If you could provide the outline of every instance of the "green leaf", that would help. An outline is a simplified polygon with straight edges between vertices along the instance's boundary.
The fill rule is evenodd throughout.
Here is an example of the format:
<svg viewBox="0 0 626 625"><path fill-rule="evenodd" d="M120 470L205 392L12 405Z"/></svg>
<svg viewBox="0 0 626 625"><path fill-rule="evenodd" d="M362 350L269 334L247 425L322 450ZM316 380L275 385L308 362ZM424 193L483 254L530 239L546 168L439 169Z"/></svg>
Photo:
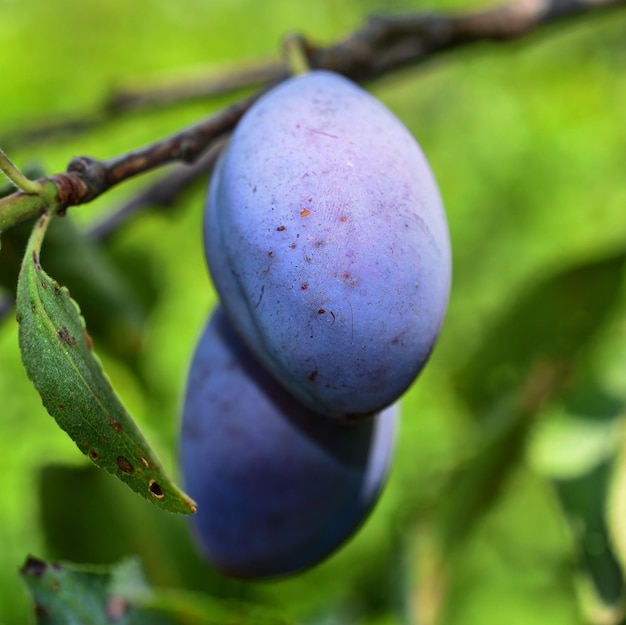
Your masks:
<svg viewBox="0 0 626 625"><path fill-rule="evenodd" d="M154 588L146 581L139 559L128 558L110 567L86 566L64 563L50 563L29 556L20 571L33 598L39 625L176 625L221 625L225 623L239 623L243 625L281 625L287 623L273 608L262 605L254 605L244 602L233 602L215 599L206 595L174 589Z"/></svg>
<svg viewBox="0 0 626 625"><path fill-rule="evenodd" d="M41 217L34 229L27 247L18 283L17 302L17 315L19 323L19 343L23 362L29 377L41 395L44 406L84 453L97 465L111 472L135 491L167 511L186 514L195 512L195 505L165 474L163 467L113 390L92 350L91 342L77 305L70 297L69 292L44 272L39 261L39 252L51 216L47 214Z"/></svg>
<svg viewBox="0 0 626 625"><path fill-rule="evenodd" d="M615 419L599 419L591 418L587 415L574 412L567 406L558 406L543 412L535 430L529 450L529 457L532 465L538 472L547 477L558 480L574 480L591 472L601 463L614 457L619 446L619 421Z"/></svg>
<svg viewBox="0 0 626 625"><path fill-rule="evenodd" d="M557 494L566 518L570 525L575 539L579 571L582 582L579 592L583 609L589 616L600 613L604 615L603 621L591 621L613 624L621 623L624 615L624 601L625 597L624 576L614 552L609 533L607 521L607 493L613 467L612 459L598 465L584 475L568 480L558 480L554 482Z"/></svg>
<svg viewBox="0 0 626 625"><path fill-rule="evenodd" d="M209 592L219 586L219 596L253 601L257 594L257 588L251 585L224 578L209 565L198 549L185 518L181 515L163 514L161 510L141 498L108 473L92 465L63 465L54 463L41 468L37 480L37 491L32 495L38 503L39 525L46 548L46 553L50 558L97 564L109 564L132 554L137 555L146 564L151 580L161 586L176 586Z"/></svg>
<svg viewBox="0 0 626 625"><path fill-rule="evenodd" d="M538 284L514 304L487 335L479 348L460 373L458 388L476 416L477 443L454 473L447 491L438 510L437 525L443 538L444 549L454 549L466 539L473 528L498 499L507 479L523 459L529 436L536 426L536 418L545 403L561 393L573 370L610 314L619 297L626 258L626 254L622 253L610 257L583 263ZM594 447L589 454L602 452Z"/></svg>
<svg viewBox="0 0 626 625"><path fill-rule="evenodd" d="M544 412L531 444L529 457L535 469L551 480L565 518L573 534L576 552L579 583L578 588L582 608L592 623L604 623L608 625L621 623L624 616L625 587L624 576L618 557L619 540L615 540L621 530L621 523L611 525L609 498L611 482L622 479L618 459L624 408L624 402L607 394L596 381L590 380L584 387L576 386L563 403Z"/></svg>
<svg viewBox="0 0 626 625"><path fill-rule="evenodd" d="M622 252L613 256L580 264L536 284L530 291L515 301L483 339L480 348L458 373L458 385L464 397L479 415L489 408L493 401L513 391L525 382L530 370L538 366L552 366L569 367L591 344L619 299L624 272L626 254Z"/></svg>
<svg viewBox="0 0 626 625"><path fill-rule="evenodd" d="M454 470L436 511L436 525L442 540L442 548L446 555L456 549L466 540L485 514L489 511L498 499L507 481L522 459L528 435L533 423L534 410L515 397L508 397L490 414L490 420L482 424L476 435L475 448Z"/></svg>
<svg viewBox="0 0 626 625"><path fill-rule="evenodd" d="M113 261L109 253L98 243L88 239L83 230L78 227L71 216L67 215L61 219L54 219L48 228L42 253L47 271L59 282L70 289L74 298L81 303L81 312L87 323L91 335L108 353L120 358L131 366L135 364L143 341L143 326L147 313L136 292L129 284L127 276ZM28 242L32 228L32 223L23 223L8 230L3 237L3 251L0 266L0 285L11 291L15 289L23 257L23 252Z"/></svg>
<svg viewBox="0 0 626 625"><path fill-rule="evenodd" d="M622 417L621 421L620 442L620 447L614 464L614 468L608 488L608 508L607 513L610 538L617 558L623 571L626 571L626 439L624 435L626 431L626 417Z"/></svg>
<svg viewBox="0 0 626 625"><path fill-rule="evenodd" d="M162 616L136 608L130 602L119 590L123 579L127 592L146 595L150 590L136 561L126 561L110 569L103 567L90 567L51 563L29 557L20 571L34 600L37 622L42 625L164 625L176 622Z"/></svg>

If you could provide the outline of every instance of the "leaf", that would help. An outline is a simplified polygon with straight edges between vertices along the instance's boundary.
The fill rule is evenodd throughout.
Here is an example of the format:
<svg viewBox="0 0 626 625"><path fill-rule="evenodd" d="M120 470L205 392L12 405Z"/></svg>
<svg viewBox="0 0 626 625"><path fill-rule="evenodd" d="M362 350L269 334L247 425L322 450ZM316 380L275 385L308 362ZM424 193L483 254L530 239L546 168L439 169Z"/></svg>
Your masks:
<svg viewBox="0 0 626 625"><path fill-rule="evenodd" d="M224 578L207 564L192 536L185 518L181 515L163 514L161 510L140 497L108 473L90 464L79 466L51 464L42 467L38 473L37 490L33 497L38 503L40 531L45 542L47 557L72 561L106 565L130 554L138 555L149 566L151 581L162 586L179 586L207 592L219 587L220 597L251 598L256 591L249 584L242 588L242 583Z"/></svg>
<svg viewBox="0 0 626 625"><path fill-rule="evenodd" d="M624 402L607 394L596 381L588 380L585 385L573 389L561 407L545 411L530 448L530 460L540 473L550 479L560 503L561 509L574 537L577 559L578 576L580 580L578 589L582 607L591 622L609 625L621 623L624 616L625 587L624 574L619 562L615 530L620 525L611 520L610 495L611 483L619 473L618 457L620 442L620 429L624 427L623 419Z"/></svg>
<svg viewBox="0 0 626 625"><path fill-rule="evenodd" d="M581 264L538 284L511 307L485 338L478 350L459 373L459 389L476 416L477 444L453 474L447 493L438 509L438 526L443 539L443 550L454 550L464 541L481 518L497 501L508 478L523 459L529 437L536 424L536 418L545 403L561 393L580 359L611 312L619 297L626 258L626 254L621 254Z"/></svg>
<svg viewBox="0 0 626 625"><path fill-rule="evenodd" d="M586 413L567 405L550 408L543 412L534 433L529 450L529 457L532 465L541 474L552 479L561 480L574 480L589 473L602 463L615 457L619 446L619 418L591 418L589 414L598 414L602 408L616 410L615 415L619 415L622 408L621 402L598 396L598 406L588 408L594 413Z"/></svg>
<svg viewBox="0 0 626 625"><path fill-rule="evenodd" d="M541 363L567 367L589 346L602 327L620 296L626 258L626 253L619 254L575 266L535 285L530 291L515 301L483 339L480 348L458 373L459 387L465 399L479 414L488 409L493 401L514 390L523 383L531 369Z"/></svg>
<svg viewBox="0 0 626 625"><path fill-rule="evenodd" d="M533 422L533 414L516 398L509 398L503 401L487 425L483 424L477 434L478 441L473 454L469 454L465 461L460 462L451 475L448 486L436 510L436 523L442 542L442 550L446 555L456 549L465 541L482 518L491 508L498 499L508 479L523 458L523 454L529 431Z"/></svg>
<svg viewBox="0 0 626 625"><path fill-rule="evenodd" d="M30 556L20 571L33 598L39 625L176 625L222 625L226 623L239 623L243 625L281 625L287 622L272 607L241 602L234 603L213 598L202 594L170 589L152 587L146 580L138 558L128 558L110 567L84 566L65 563L49 563Z"/></svg>
<svg viewBox="0 0 626 625"><path fill-rule="evenodd" d="M127 412L113 390L92 350L91 341L76 303L71 299L69 292L44 272L39 261L39 252L51 215L42 216L33 231L27 247L18 283L17 302L17 315L19 323L19 343L23 362L29 377L41 395L44 406L84 453L97 465L112 473L141 495L167 511L186 514L195 512L195 505L166 475L160 462Z"/></svg>
<svg viewBox="0 0 626 625"><path fill-rule="evenodd" d="M47 270L59 282L70 289L75 299L81 303L81 311L89 327L91 335L110 353L132 365L136 359L142 344L146 308L139 300L136 289L132 289L125 274L113 261L105 249L95 241L89 239L68 214L61 219L54 219L48 228L42 253ZM14 291L23 259L23 252L28 242L33 225L27 222L13 227L4 234L2 261L0 265L0 285Z"/></svg>
<svg viewBox="0 0 626 625"><path fill-rule="evenodd" d="M21 574L33 597L38 624L51 625L168 625L175 622L162 616L136 608L119 592L120 584L118 578L124 579L128 592L144 593L150 592L136 561L126 561L110 569L103 567L89 567L52 563L29 557L21 569Z"/></svg>
<svg viewBox="0 0 626 625"><path fill-rule="evenodd" d="M626 571L626 435L626 417L621 418L620 445L609 487L608 500L608 521L610 536L615 552L623 571Z"/></svg>
<svg viewBox="0 0 626 625"><path fill-rule="evenodd" d="M601 463L584 475L568 480L556 480L554 483L562 508L574 534L578 559L578 566L582 581L580 592L581 602L585 612L592 617L592 621L618 625L624 616L624 577L610 540L607 519L607 493L613 466L612 459ZM595 619L593 614L603 614L603 621Z"/></svg>

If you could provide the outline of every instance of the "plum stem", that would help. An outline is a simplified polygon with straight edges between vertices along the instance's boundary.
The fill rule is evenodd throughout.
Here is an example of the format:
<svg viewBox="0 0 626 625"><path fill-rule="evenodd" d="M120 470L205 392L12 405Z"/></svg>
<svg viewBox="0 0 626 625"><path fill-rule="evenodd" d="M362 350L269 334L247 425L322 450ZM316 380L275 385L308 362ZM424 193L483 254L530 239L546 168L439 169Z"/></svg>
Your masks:
<svg viewBox="0 0 626 625"><path fill-rule="evenodd" d="M311 68L306 49L306 42L302 35L296 33L292 33L285 36L283 40L283 52L292 75L296 76L305 74L309 72Z"/></svg>

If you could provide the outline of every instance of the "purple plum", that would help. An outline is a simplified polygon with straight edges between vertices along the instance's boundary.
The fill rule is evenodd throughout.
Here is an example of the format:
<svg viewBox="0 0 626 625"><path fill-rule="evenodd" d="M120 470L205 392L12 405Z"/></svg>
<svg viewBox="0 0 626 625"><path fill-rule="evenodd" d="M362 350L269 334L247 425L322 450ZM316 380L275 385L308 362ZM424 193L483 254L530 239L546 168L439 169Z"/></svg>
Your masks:
<svg viewBox="0 0 626 625"><path fill-rule="evenodd" d="M300 404L270 375L236 334L222 310L218 308L204 331L192 361L184 406L180 447L181 464L187 492L198 503L198 512L190 520L200 548L215 568L227 575L242 578L265 578L285 575L313 566L330 554L353 534L373 507L386 480L394 445L397 415L395 405L367 421L346 425L319 416Z"/></svg>
<svg viewBox="0 0 626 625"><path fill-rule="evenodd" d="M431 353L444 319L450 286L451 262L447 223L437 186L422 150L404 125L374 97L342 76L326 71L314 71L285 81L260 99L241 119L211 181L205 216L205 245L209 269L227 315L248 346L283 385L313 411L338 419L355 420L371 415L394 402L414 381Z"/></svg>

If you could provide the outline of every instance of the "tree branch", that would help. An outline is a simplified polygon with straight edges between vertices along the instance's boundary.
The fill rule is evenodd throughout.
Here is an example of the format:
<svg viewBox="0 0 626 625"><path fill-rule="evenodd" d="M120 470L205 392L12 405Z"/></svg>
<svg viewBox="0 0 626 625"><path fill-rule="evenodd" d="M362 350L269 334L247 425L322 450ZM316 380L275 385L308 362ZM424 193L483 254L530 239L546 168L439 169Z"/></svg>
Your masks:
<svg viewBox="0 0 626 625"><path fill-rule="evenodd" d="M395 17L379 15L370 16L366 27L330 48L308 47L308 55L312 67L330 69L346 75L356 81L369 80L405 67L421 63L441 53L467 45L488 42L506 42L530 35L540 28L574 17L613 8L626 6L625 0L514 0L481 11L465 13L439 14L420 13L412 15Z"/></svg>
<svg viewBox="0 0 626 625"><path fill-rule="evenodd" d="M626 7L626 0L515 0L479 12L452 14L419 14L404 16L371 16L363 29L328 48L316 47L302 38L305 52L312 68L333 70L358 81L369 80L405 67L421 63L443 52L474 43L511 41L528 35L547 25L573 17L614 7ZM183 131L139 150L104 161L83 157L72 160L67 171L38 181L48 186L55 185L59 210L91 201L118 183L167 163L181 161L195 164L175 170L87 231L89 239L103 240L144 207L151 205L168 206L194 180L211 169L229 134L249 107L272 85L288 76L286 64L271 62L249 67L225 80L210 81L204 84L204 94L208 96L265 82L265 86L256 94ZM46 208L48 193L42 197L21 191L0 199L0 231L37 216ZM172 98L162 89L151 94L139 92L118 97L113 106L125 111L164 103ZM13 309L13 301L10 295L0 295L0 321ZM202 97L201 88L185 88L178 93L179 97Z"/></svg>
<svg viewBox="0 0 626 625"><path fill-rule="evenodd" d="M467 44L485 42L505 42L529 35L541 27L591 12L597 12L624 4L624 0L518 0L477 12L444 14L426 13L395 17L375 15L370 17L366 27L329 48L317 47L311 42L305 44L311 67L332 69L357 81L369 80L409 65L421 63L438 54ZM278 60L267 60L224 69L219 75L167 83L151 88L126 88L113 92L100 111L81 118L68 118L45 123L2 135L0 143L24 145L61 134L73 134L87 131L126 113L222 96L248 88L253 88L282 81L289 76L288 63Z"/></svg>
<svg viewBox="0 0 626 625"><path fill-rule="evenodd" d="M315 46L303 39L306 54L311 67L329 69L343 74L357 81L369 80L410 65L417 64L448 50L485 41L508 41L525 36L546 25L576 16L613 7L626 6L626 0L516 0L478 12L451 14L418 14L398 17L371 16L365 28L328 48ZM165 164L178 160L192 162L215 141L233 129L241 117L268 87L267 86L254 95L234 104L212 117L170 137L146 147L112 159L102 161L87 157L73 159L66 172L41 180L55 185L58 192L55 200L59 210L91 201L118 183ZM16 193L0 201L0 228L5 228L38 215L45 209L46 197L39 198L23 193ZM284 67L277 65L266 74L270 84L284 77Z"/></svg>
<svg viewBox="0 0 626 625"><path fill-rule="evenodd" d="M172 172L165 176L120 207L106 215L102 220L91 225L85 234L89 239L100 242L105 241L109 238L124 224L147 207L173 207L181 193L197 180L210 172L226 142L226 136L212 145L210 149L194 163L189 165L182 165Z"/></svg>
<svg viewBox="0 0 626 625"><path fill-rule="evenodd" d="M130 88L114 91L106 104L106 109L114 114L165 106L186 101L190 101L227 95L240 90L253 87L259 87L265 84L283 80L289 76L289 68L285 62L278 60L272 60L263 62L256 62L237 67L222 70L219 75L190 80L164 84L148 89Z"/></svg>
<svg viewBox="0 0 626 625"><path fill-rule="evenodd" d="M59 211L91 201L119 183L138 175L174 161L192 162L208 147L233 129L243 114L264 91L231 106L216 115L185 130L146 147L111 159L102 161L88 157L73 158L65 172L45 178L40 181L55 184L57 191L55 201ZM19 192L0 200L0 231L9 227L38 216L46 209L47 201L45 197L39 197ZM19 206L23 206L23 211L19 211Z"/></svg>

